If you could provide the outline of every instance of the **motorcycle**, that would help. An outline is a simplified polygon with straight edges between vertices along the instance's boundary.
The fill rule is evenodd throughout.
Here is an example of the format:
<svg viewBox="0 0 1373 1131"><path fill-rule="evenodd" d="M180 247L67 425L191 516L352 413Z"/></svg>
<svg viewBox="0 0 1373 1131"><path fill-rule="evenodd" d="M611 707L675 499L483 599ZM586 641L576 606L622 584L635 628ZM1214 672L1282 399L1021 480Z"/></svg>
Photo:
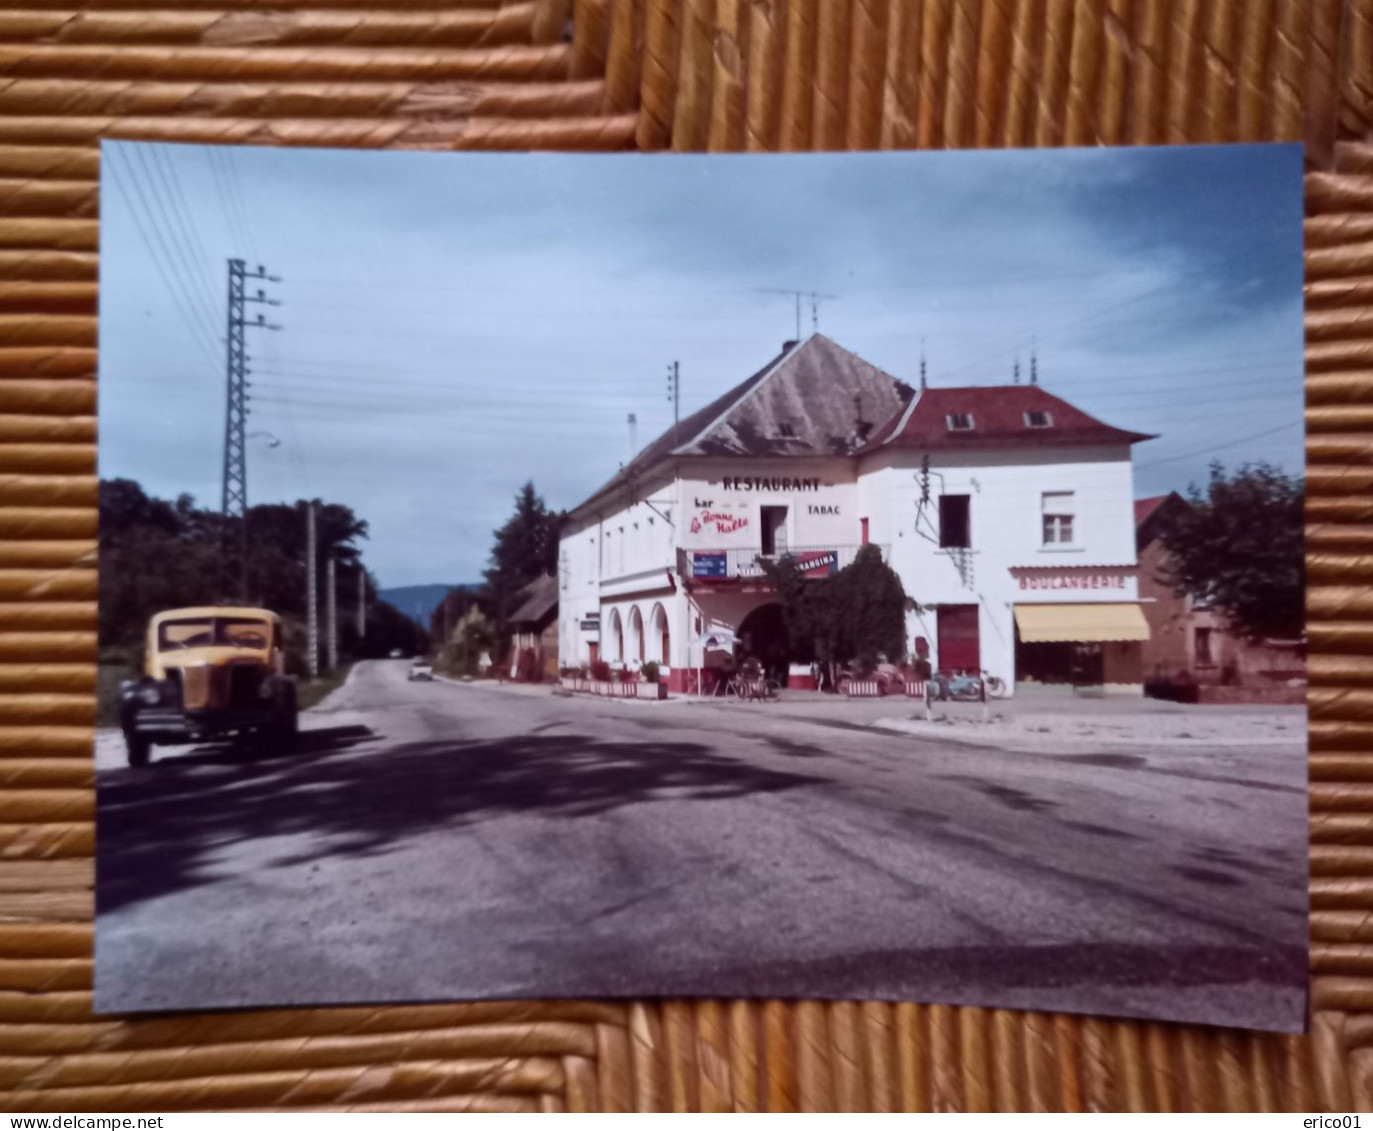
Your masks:
<svg viewBox="0 0 1373 1131"><path fill-rule="evenodd" d="M963 672L951 673L943 672L934 674L929 681L929 695L932 700L973 702L1002 697L1005 693L1005 681L984 671L979 675Z"/></svg>

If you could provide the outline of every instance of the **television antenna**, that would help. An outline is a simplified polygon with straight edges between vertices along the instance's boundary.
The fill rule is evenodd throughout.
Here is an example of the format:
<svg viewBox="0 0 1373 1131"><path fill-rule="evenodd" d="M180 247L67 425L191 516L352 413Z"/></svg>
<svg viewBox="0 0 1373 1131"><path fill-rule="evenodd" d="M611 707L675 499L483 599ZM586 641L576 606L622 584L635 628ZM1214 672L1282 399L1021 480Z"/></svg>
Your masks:
<svg viewBox="0 0 1373 1131"><path fill-rule="evenodd" d="M796 324L795 338L799 343L801 335L802 302L809 299L813 332L818 332L819 312L819 305L822 300L837 300L839 295L820 292L774 288L753 288L758 293L779 295L794 299Z"/></svg>

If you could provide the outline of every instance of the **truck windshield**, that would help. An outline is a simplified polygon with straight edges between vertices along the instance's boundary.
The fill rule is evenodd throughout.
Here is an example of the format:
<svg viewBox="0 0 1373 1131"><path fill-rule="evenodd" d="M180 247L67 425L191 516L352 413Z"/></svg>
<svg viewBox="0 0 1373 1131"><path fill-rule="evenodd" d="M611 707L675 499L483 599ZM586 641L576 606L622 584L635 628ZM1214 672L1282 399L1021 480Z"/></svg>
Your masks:
<svg viewBox="0 0 1373 1131"><path fill-rule="evenodd" d="M225 617L206 617L164 621L159 627L158 644L159 651L200 647L212 645L254 649L266 648L271 634L267 622L249 618Z"/></svg>

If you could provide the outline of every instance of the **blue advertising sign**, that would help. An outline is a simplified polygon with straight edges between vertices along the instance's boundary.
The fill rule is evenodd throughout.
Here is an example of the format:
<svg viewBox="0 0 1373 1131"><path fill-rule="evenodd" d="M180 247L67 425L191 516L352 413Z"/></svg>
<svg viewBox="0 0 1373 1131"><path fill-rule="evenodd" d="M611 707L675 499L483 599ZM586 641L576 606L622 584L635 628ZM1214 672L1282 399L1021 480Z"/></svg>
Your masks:
<svg viewBox="0 0 1373 1131"><path fill-rule="evenodd" d="M725 578L727 574L727 554L722 552L693 552L692 575L697 578Z"/></svg>

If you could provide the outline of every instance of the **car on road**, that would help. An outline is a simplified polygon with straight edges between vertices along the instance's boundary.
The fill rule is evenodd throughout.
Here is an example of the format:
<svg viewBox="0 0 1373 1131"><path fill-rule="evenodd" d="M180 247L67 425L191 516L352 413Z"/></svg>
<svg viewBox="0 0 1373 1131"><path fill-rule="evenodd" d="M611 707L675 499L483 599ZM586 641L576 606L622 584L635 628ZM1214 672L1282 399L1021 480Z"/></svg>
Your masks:
<svg viewBox="0 0 1373 1131"><path fill-rule="evenodd" d="M417 658L412 661L407 679L414 681L433 681L433 667L429 660L424 658Z"/></svg>
<svg viewBox="0 0 1373 1131"><path fill-rule="evenodd" d="M147 765L154 745L185 743L238 734L249 734L289 746L298 730L297 679L286 674L282 622L278 615L263 608L208 606L168 610L151 617L147 631L143 677L119 685L119 716L130 766Z"/></svg>

